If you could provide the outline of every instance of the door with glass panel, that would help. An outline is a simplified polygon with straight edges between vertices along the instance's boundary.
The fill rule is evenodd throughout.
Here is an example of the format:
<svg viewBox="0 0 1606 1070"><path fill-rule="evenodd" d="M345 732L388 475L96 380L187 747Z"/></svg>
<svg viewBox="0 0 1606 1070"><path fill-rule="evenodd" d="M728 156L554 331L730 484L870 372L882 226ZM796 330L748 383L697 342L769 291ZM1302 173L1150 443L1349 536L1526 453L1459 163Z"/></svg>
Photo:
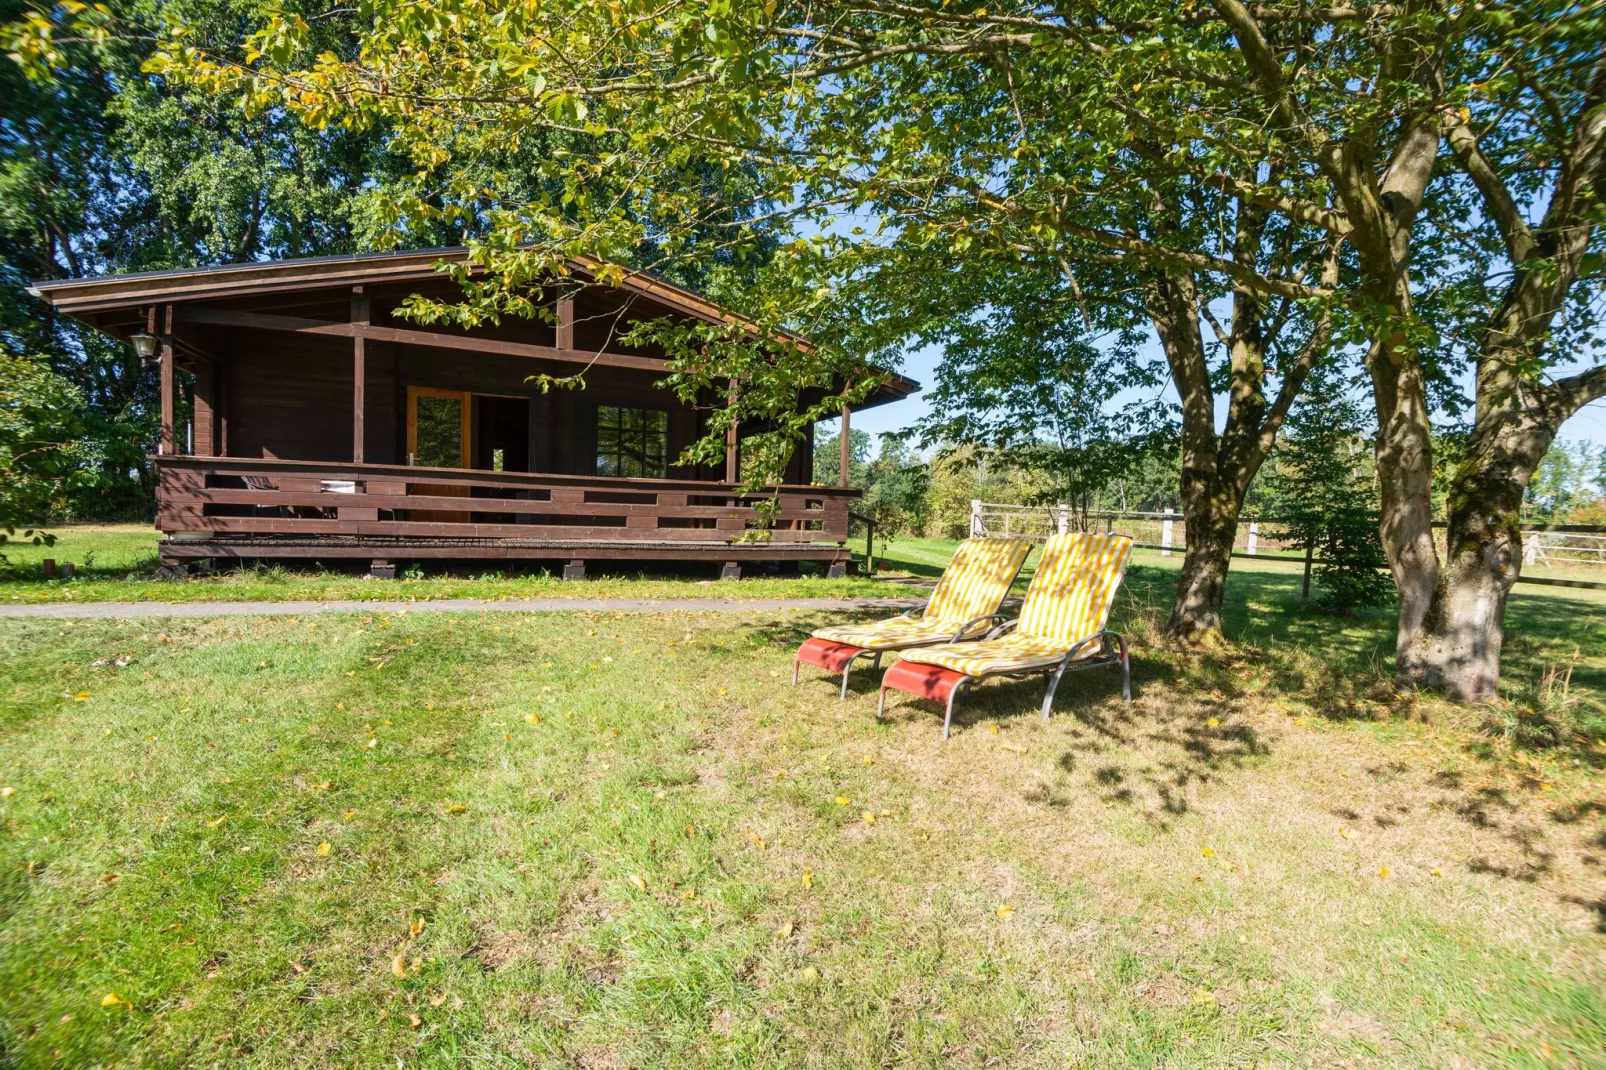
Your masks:
<svg viewBox="0 0 1606 1070"><path fill-rule="evenodd" d="M471 437L471 412L470 395L466 392L409 386L407 402L407 452L409 465L442 468L468 468ZM465 523L471 518L469 512L452 510L409 510L409 519L428 522ZM414 483L411 487L411 494L456 497L469 497L469 486L448 484Z"/></svg>

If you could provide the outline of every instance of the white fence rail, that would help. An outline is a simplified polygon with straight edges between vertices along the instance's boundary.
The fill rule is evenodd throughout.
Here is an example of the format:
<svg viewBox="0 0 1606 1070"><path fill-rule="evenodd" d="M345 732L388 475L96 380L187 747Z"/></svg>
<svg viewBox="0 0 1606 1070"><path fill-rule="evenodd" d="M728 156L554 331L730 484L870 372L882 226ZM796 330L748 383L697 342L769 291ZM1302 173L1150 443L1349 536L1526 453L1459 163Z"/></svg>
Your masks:
<svg viewBox="0 0 1606 1070"><path fill-rule="evenodd" d="M1077 530L1114 531L1131 536L1138 547L1158 549L1163 557L1187 550L1182 515L1171 511L1079 514L1066 504L1029 506L971 500L970 532L974 536L1045 538L1056 533ZM1606 534L1597 528L1580 531L1534 527L1523 536L1524 568L1606 569ZM1276 557L1304 561L1307 574L1314 559L1300 548L1281 522L1274 519L1243 519L1239 524L1233 548L1234 555ZM1580 577L1572 579L1523 575L1517 582L1601 589L1606 589L1606 583ZM1434 523L1441 553L1445 552L1443 523Z"/></svg>
<svg viewBox="0 0 1606 1070"><path fill-rule="evenodd" d="M1529 566L1537 565L1552 567L1578 566L1606 568L1606 535L1570 532L1533 531L1526 536L1524 542L1524 565Z"/></svg>

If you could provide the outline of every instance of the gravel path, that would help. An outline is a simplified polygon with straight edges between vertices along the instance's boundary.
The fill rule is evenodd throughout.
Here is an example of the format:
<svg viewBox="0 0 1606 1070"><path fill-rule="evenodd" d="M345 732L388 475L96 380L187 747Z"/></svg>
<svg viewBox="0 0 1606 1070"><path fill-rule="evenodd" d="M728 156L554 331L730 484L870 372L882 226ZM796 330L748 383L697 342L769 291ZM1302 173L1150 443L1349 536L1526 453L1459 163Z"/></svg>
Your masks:
<svg viewBox="0 0 1606 1070"><path fill-rule="evenodd" d="M659 613L692 612L862 611L867 610L899 612L924 604L924 597L889 597L868 599L670 599L572 598L487 600L471 599L445 599L426 601L193 602L189 603L123 602L0 604L0 618L112 619L147 618L199 618L229 616L297 616L331 613L607 612L612 611Z"/></svg>

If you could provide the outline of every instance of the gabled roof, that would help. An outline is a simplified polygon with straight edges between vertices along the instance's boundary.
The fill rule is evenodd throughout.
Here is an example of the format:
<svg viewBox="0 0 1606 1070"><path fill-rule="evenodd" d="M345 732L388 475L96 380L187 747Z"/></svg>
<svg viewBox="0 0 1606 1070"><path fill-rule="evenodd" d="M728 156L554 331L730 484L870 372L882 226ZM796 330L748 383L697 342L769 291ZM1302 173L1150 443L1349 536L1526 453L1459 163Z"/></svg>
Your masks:
<svg viewBox="0 0 1606 1070"><path fill-rule="evenodd" d="M460 246L418 250L285 259L124 274L82 279L37 281L29 291L59 310L96 326L97 313L154 305L325 289L346 286L440 279L439 263L465 260L469 250ZM617 288L649 298L692 318L715 324L732 323L759 330L759 325L653 273L627 268ZM897 374L878 391L878 404L904 397L919 389L919 383ZM583 277L594 278L602 262L589 259L570 260L569 269ZM807 348L807 339L788 331L786 336Z"/></svg>

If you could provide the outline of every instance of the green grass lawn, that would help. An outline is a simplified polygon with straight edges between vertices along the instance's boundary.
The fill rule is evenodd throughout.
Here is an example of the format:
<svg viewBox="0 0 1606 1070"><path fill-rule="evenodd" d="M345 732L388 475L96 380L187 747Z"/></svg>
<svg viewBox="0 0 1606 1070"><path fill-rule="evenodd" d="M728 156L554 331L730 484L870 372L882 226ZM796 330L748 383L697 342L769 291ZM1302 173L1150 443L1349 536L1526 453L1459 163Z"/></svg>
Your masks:
<svg viewBox="0 0 1606 1070"><path fill-rule="evenodd" d="M1041 684L988 684L961 707L946 745L934 705L900 696L878 725L869 673L844 705L814 672L790 689L792 650L818 618L800 614L367 614L181 621L6 621L0 636L0 1065L505 1066L1591 1066L1606 1048L1606 755L1598 744L1515 747L1482 714L1388 693L1369 653L1387 635L1386 618L1338 621L1302 611L1287 576L1236 567L1230 591L1238 645L1216 654L1175 654L1154 641L1171 560L1138 561L1116 620L1135 636L1135 703L1122 705L1113 672L1071 678L1049 723L1034 716ZM1536 646L1514 655L1515 674L1600 634L1602 604L1582 598L1529 606L1520 595L1512 614Z"/></svg>
<svg viewBox="0 0 1606 1070"><path fill-rule="evenodd" d="M251 565L221 568L211 576L193 576L179 581L155 579L158 533L146 525L85 525L53 529L58 538L54 547L6 546L9 565L0 565L0 602L119 601L203 602L208 601L386 600L458 598L498 599L557 597L700 598L884 597L886 586L858 576L829 581L820 576L764 575L753 570L740 581L711 581L718 569L714 565L689 566L676 573L661 568L649 575L624 562L591 562L586 581L565 583L558 575L538 567L449 567L444 563L423 562L416 576L374 581L353 564L340 569L303 565ZM44 557L75 564L77 575L72 579L45 580L39 566Z"/></svg>

